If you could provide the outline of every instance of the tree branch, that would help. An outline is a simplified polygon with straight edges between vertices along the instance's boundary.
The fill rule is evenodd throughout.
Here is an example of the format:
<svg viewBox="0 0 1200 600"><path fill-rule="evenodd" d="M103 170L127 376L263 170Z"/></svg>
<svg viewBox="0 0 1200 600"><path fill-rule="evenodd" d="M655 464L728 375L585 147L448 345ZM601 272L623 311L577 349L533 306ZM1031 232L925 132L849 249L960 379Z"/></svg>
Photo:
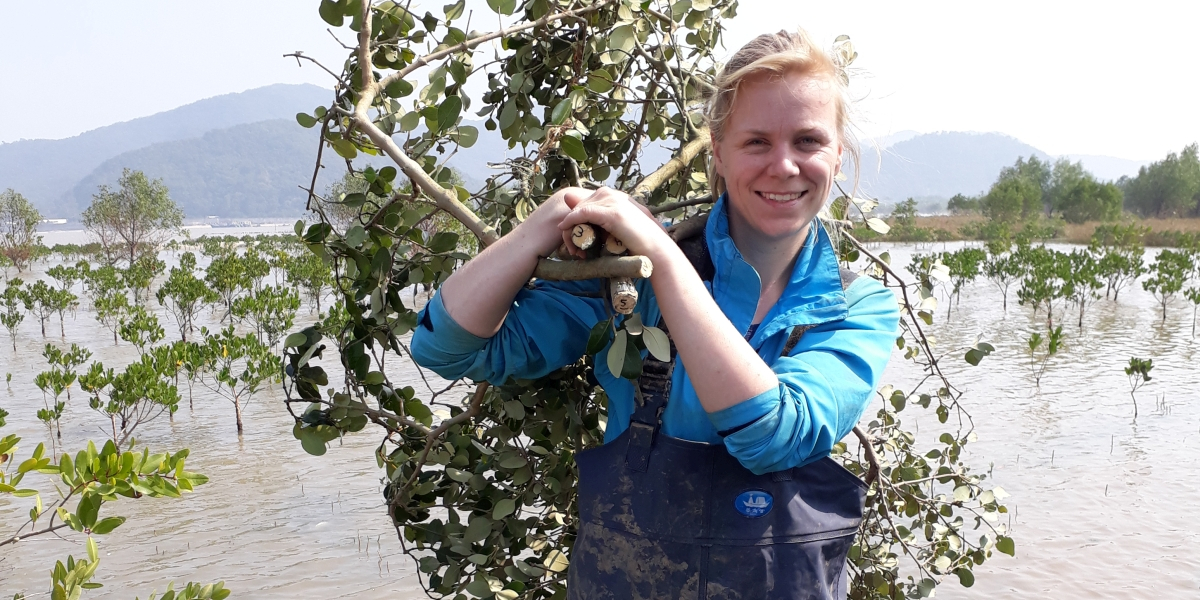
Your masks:
<svg viewBox="0 0 1200 600"><path fill-rule="evenodd" d="M602 278L626 277L633 278L650 278L653 268L650 258L643 256L607 256L594 259L581 261L540 259L534 273L535 278L554 281L569 281Z"/></svg>
<svg viewBox="0 0 1200 600"><path fill-rule="evenodd" d="M700 153L709 147L710 137L708 128L703 128L697 132L697 136L681 148L679 153L636 185L631 195L636 200L644 204L647 197L684 168Z"/></svg>
<svg viewBox="0 0 1200 600"><path fill-rule="evenodd" d="M375 83L372 68L370 44L371 36L371 16L372 0L362 0L362 15L357 47L361 86L364 91L372 88Z"/></svg>
<svg viewBox="0 0 1200 600"><path fill-rule="evenodd" d="M429 458L429 453L436 442L450 427L469 420L479 414L482 402L490 385L487 381L477 383L477 386L467 410L455 416L441 422L438 427L427 433L425 446L421 455L410 476L401 490L409 490Z"/></svg>

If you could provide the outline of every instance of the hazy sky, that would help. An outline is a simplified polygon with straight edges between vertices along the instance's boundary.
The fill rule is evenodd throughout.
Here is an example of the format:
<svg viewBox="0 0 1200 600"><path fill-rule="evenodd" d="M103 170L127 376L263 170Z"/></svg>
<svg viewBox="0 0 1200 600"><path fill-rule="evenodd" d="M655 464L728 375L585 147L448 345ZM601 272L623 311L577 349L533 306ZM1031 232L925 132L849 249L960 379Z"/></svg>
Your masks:
<svg viewBox="0 0 1200 600"><path fill-rule="evenodd" d="M1196 32L1200 3L1190 0L1109 3L1042 1L864 2L806 2L743 0L738 17L728 23L727 44L731 50L761 31L803 26L826 44L839 34L850 34L861 57L855 64L862 72L855 81L860 129L869 137L904 131L1000 131L1054 154L1100 154L1132 159L1156 159L1200 139L1200 47ZM338 68L345 55L317 14L317 0L208 0L188 3L159 0L79 0L66 4L0 0L0 142L29 138L61 138L112 123L167 110L203 98L280 82L328 85L329 77L309 64L301 68L281 54L300 49ZM440 15L442 0L426 8ZM338 35L350 42L348 29Z"/></svg>

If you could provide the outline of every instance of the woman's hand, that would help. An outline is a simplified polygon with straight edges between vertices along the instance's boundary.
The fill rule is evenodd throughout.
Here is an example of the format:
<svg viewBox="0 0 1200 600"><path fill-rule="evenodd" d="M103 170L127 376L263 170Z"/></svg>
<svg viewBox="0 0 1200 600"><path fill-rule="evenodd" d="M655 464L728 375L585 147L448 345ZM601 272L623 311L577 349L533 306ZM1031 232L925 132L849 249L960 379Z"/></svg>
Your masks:
<svg viewBox="0 0 1200 600"><path fill-rule="evenodd" d="M606 187L593 191L577 188L565 188L554 195L551 200L562 199L569 211L558 224L563 241L571 252L582 257L584 253L571 243L571 232L576 225L586 223L602 228L622 242L632 255L653 256L662 243L671 243L663 228L653 217L646 207L636 202L626 193Z"/></svg>

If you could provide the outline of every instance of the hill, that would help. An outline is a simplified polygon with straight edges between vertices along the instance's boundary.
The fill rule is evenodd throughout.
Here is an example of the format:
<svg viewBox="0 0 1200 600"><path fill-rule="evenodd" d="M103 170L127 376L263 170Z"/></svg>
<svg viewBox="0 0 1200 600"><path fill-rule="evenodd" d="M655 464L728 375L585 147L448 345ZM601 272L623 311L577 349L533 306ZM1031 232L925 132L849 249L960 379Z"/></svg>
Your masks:
<svg viewBox="0 0 1200 600"><path fill-rule="evenodd" d="M277 84L244 92L217 96L157 114L103 127L69 138L57 140L24 140L0 145L0 189L13 188L28 198L48 217L76 217L78 206L60 206L57 202L81 180L104 162L124 153L158 143L198 137L211 130L271 119L292 118L299 111L310 111L316 106L328 103L332 93L317 86Z"/></svg>
<svg viewBox="0 0 1200 600"><path fill-rule="evenodd" d="M124 167L141 170L153 178L161 178L188 218L216 215L223 218L297 216L305 210L306 193L297 186L307 185L311 178L316 153L316 133L298 125L294 119L279 119L242 125L208 132L198 138L158 143L118 155L104 162L75 185L64 197L63 205L76 206L73 216L90 203L92 195L101 184L115 185ZM318 192L325 189L345 173L344 161L328 151L324 156L324 168L318 179Z"/></svg>

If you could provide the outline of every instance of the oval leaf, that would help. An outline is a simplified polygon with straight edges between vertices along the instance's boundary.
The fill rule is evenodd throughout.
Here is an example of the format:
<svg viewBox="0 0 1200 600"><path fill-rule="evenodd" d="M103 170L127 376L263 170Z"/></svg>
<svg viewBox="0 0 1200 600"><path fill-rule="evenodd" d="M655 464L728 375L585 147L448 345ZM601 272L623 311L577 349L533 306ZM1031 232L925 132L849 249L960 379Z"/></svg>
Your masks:
<svg viewBox="0 0 1200 600"><path fill-rule="evenodd" d="M462 100L457 96L448 96L438 109L438 126L439 130L445 130L455 125L459 117L462 107Z"/></svg>
<svg viewBox="0 0 1200 600"><path fill-rule="evenodd" d="M670 362L670 344L667 334L657 327L645 326L643 332L643 340L650 354L657 360L664 362Z"/></svg>
<svg viewBox="0 0 1200 600"><path fill-rule="evenodd" d="M609 348L607 358L607 365L611 373L616 377L620 377L621 375L626 353L627 337L628 335L626 331L622 330L616 333L613 342Z"/></svg>

